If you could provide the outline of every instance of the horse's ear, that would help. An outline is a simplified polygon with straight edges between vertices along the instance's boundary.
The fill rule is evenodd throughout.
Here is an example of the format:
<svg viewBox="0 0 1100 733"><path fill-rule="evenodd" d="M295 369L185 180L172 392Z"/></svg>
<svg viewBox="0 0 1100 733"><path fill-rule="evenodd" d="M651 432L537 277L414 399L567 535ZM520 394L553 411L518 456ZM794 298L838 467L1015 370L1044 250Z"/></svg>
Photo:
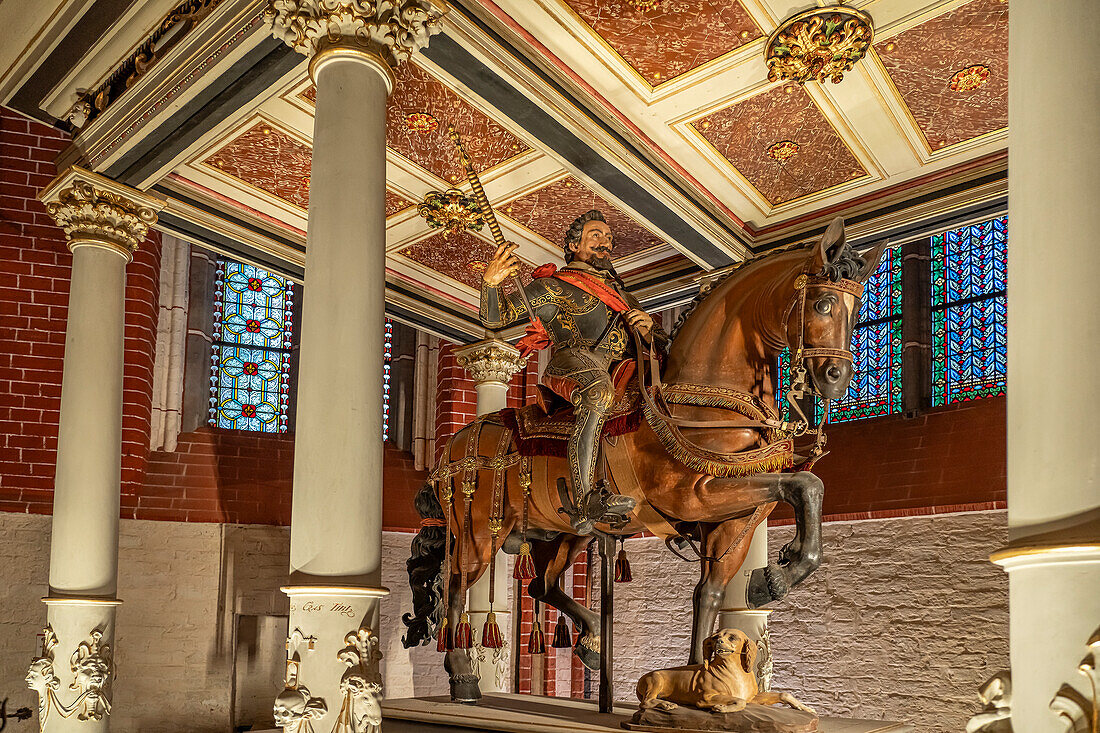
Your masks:
<svg viewBox="0 0 1100 733"><path fill-rule="evenodd" d="M859 282L864 282L877 270L882 257L889 244L889 240L885 240L875 247L868 251L864 258L865 263L856 279Z"/></svg>
<svg viewBox="0 0 1100 733"><path fill-rule="evenodd" d="M838 258L844 248L845 242L844 219L838 215L830 224L818 244L814 247L810 265L806 271L815 274L824 273L827 267Z"/></svg>

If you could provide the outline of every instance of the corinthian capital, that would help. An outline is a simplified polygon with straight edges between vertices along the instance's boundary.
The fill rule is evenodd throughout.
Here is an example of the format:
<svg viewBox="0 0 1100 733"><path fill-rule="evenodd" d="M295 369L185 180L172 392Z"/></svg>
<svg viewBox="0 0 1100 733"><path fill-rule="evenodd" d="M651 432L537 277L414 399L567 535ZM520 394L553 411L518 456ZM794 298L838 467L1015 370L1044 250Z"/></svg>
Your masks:
<svg viewBox="0 0 1100 733"><path fill-rule="evenodd" d="M410 58L415 52L427 46L430 37L441 30L440 20L447 8L440 0L354 0L350 2L338 0L270 0L266 16L272 27L272 33L300 53L310 57L329 45L352 44L379 54L392 66L396 66Z"/></svg>
<svg viewBox="0 0 1100 733"><path fill-rule="evenodd" d="M90 244L114 250L129 260L157 220L157 213L164 207L165 202L84 169L72 167L53 180L40 194L40 199L46 204L47 210L68 237L70 250L82 244Z"/></svg>
<svg viewBox="0 0 1100 733"><path fill-rule="evenodd" d="M488 382L498 382L507 384L514 375L526 366L526 359L521 358L519 349L506 342L494 339L487 339L464 347L455 351L458 363L469 371L476 384Z"/></svg>

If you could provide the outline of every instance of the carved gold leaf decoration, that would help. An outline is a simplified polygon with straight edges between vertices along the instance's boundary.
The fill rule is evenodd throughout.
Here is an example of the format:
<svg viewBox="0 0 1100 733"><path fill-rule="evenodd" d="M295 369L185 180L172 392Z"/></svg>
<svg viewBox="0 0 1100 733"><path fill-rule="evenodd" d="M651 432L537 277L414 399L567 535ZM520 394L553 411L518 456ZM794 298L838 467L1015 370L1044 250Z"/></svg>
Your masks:
<svg viewBox="0 0 1100 733"><path fill-rule="evenodd" d="M70 246L82 240L91 240L116 247L125 254L131 255L146 237L150 226L156 222L156 212L151 208L137 204L117 194L95 188L91 183L78 179L72 186L59 194L58 199L47 204L47 210L70 239Z"/></svg>
<svg viewBox="0 0 1100 733"><path fill-rule="evenodd" d="M801 83L813 80L823 82L828 79L837 84L843 79L843 73L849 71L866 53L873 40L873 24L870 16L861 11L841 4L804 11L787 19L772 32L765 47L765 59L769 70L768 81L791 80Z"/></svg>

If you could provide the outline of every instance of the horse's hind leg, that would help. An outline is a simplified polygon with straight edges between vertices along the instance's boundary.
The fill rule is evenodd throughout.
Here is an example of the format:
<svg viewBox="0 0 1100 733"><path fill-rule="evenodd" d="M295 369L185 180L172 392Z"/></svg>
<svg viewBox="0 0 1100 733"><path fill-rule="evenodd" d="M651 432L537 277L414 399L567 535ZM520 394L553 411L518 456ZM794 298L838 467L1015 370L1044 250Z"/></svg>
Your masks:
<svg viewBox="0 0 1100 733"><path fill-rule="evenodd" d="M780 484L780 498L792 506L795 514L795 537L781 549L779 563L771 563L765 568L759 568L752 573L747 591L747 601L750 608L756 608L786 596L791 587L801 582L820 566L822 557L821 528L822 514L823 484L817 476L809 472L801 472L784 476Z"/></svg>
<svg viewBox="0 0 1100 733"><path fill-rule="evenodd" d="M578 555L590 542L592 538L572 535L561 535L553 540L536 543L533 548L533 558L539 575L530 584L528 590L532 597L551 606L571 619L577 628L579 636L573 651L588 669L599 669L599 653L593 642L598 642L600 631L599 615L572 598L558 587L560 576L575 560Z"/></svg>
<svg viewBox="0 0 1100 733"><path fill-rule="evenodd" d="M451 698L453 702L476 703L481 697L478 677L473 670L467 650L455 648L446 652L444 666L449 675ZM464 600L460 587L460 578L457 573L451 575L448 602L448 619L449 627L452 632L457 628L463 608Z"/></svg>

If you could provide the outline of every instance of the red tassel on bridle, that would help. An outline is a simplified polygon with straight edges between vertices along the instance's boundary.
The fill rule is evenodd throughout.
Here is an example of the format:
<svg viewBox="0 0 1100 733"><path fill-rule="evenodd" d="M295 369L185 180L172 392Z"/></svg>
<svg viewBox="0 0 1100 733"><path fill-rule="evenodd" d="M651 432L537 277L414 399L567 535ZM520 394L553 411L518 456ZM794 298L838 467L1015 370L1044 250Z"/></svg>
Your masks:
<svg viewBox="0 0 1100 733"><path fill-rule="evenodd" d="M496 621L495 612L489 611L486 616L486 621L483 628L482 639L482 645L484 648L495 649L503 648L504 645L501 631Z"/></svg>
<svg viewBox="0 0 1100 733"><path fill-rule="evenodd" d="M532 629L529 636L527 648L529 654L536 655L546 653L545 641L540 621L540 612L539 603L536 599L534 606L533 620Z"/></svg>
<svg viewBox="0 0 1100 733"><path fill-rule="evenodd" d="M529 542L523 542L520 547L520 551L514 566L513 578L521 580L530 580L536 578L536 573L530 546Z"/></svg>
<svg viewBox="0 0 1100 733"><path fill-rule="evenodd" d="M472 647L472 631L468 614L464 612L460 615L460 620L454 632L453 646L457 649L468 649Z"/></svg>
<svg viewBox="0 0 1100 733"><path fill-rule="evenodd" d="M442 622L438 633L437 648L437 652L447 652L453 650L453 637L449 623L449 619L445 617Z"/></svg>
<svg viewBox="0 0 1100 733"><path fill-rule="evenodd" d="M617 556L615 564L615 574L614 581L618 583L626 583L632 581L632 574L630 564L625 551L625 540L620 539L620 550Z"/></svg>

